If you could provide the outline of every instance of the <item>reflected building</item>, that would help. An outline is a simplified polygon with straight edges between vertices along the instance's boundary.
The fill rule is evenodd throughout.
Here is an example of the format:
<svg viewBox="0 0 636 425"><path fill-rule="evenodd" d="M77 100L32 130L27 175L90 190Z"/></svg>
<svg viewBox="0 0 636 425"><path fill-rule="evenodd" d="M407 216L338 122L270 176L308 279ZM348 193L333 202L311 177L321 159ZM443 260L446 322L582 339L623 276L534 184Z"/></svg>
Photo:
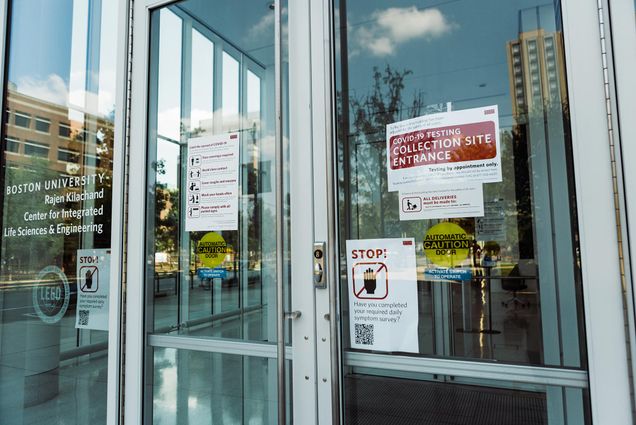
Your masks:
<svg viewBox="0 0 636 425"><path fill-rule="evenodd" d="M44 160L48 169L66 177L93 174L98 168L110 170L112 166L112 150L113 124L110 118L97 116L72 110L69 107L26 95L17 91L14 84L9 83L5 114L6 130L5 139L6 165L11 168L34 168L38 158Z"/></svg>
<svg viewBox="0 0 636 425"><path fill-rule="evenodd" d="M557 149L560 153L561 148L552 145L546 153L544 143L552 139L561 145L564 138L569 138L569 116L567 112L567 89L564 50L562 32L556 29L559 18L552 3L520 10L518 16L519 33L517 39L510 41L506 44L512 114L514 124L512 128L517 207L518 211L517 217L520 257L528 259L535 258L537 248L535 244L536 232L531 219L534 210L539 207L537 202L552 202L548 200L542 200L538 193L546 188L546 182L536 180L531 172L539 163L532 165L533 154L548 157L562 154L550 151Z"/></svg>
<svg viewBox="0 0 636 425"><path fill-rule="evenodd" d="M507 49L509 76L513 116L518 124L525 123L529 112L541 109L549 104L559 104L568 97L565 76L564 53L562 33L554 28L556 20L553 5L544 5L519 11L519 39L508 42Z"/></svg>
<svg viewBox="0 0 636 425"><path fill-rule="evenodd" d="M105 174L104 182L86 186L63 187L47 193L64 196L72 192L79 193L83 191L104 189L104 199L86 200L79 203L74 199L68 198L54 204L46 204L44 198L35 196L23 201L6 204L5 220L7 225L22 223L22 209L28 202L29 210L67 209L88 208L104 206L103 215L78 219L66 217L62 220L66 223L94 223L103 227L96 233L49 236L49 242L54 245L53 241L63 246L63 253L57 253L57 260L71 276L74 269L75 251L81 246L108 247L110 238L110 202L111 194L113 141L114 131L112 117L101 116L20 92L16 85L10 82L7 90L4 133L5 151L5 179L7 183L20 182L31 173L39 181L62 178L82 177L97 174ZM4 238L2 247L6 254L2 269L3 275L14 274L16 269L26 272L24 263L35 260L31 256L19 255L26 246L23 242ZM30 272L35 272L40 265L37 261ZM35 244L26 250L32 252L37 251ZM48 225L53 221L40 221Z"/></svg>

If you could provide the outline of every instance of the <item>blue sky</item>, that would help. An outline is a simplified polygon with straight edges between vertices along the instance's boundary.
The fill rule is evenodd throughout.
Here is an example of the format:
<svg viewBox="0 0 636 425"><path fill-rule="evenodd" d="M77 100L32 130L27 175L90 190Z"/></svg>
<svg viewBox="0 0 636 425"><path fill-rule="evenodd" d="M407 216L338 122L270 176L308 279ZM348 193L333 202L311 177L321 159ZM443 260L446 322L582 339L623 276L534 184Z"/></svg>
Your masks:
<svg viewBox="0 0 636 425"><path fill-rule="evenodd" d="M520 29L519 18L520 10L546 4L545 0L489 1L451 0L424 1L402 0L388 1L374 0L347 0L349 31L349 67L350 93L359 96L366 94L370 89L372 70L374 66L382 70L389 63L394 70L411 70L412 74L405 81L405 103L409 103L414 92L422 92L426 104L453 102L453 109L463 109L494 104L499 104L502 125L510 124L511 105L507 59L506 43L518 38Z"/></svg>
<svg viewBox="0 0 636 425"><path fill-rule="evenodd" d="M9 80L15 82L27 76L39 79L45 79L52 74L58 75L68 84L70 72L70 57L72 26L72 16L73 0L44 1L40 0L20 0L13 2L11 45L10 52Z"/></svg>

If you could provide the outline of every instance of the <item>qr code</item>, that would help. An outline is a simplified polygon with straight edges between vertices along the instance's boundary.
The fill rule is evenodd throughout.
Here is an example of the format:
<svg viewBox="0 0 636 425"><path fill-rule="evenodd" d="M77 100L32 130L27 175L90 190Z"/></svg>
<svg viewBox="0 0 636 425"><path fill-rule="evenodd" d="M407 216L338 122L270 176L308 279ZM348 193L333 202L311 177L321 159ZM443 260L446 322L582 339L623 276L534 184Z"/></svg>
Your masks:
<svg viewBox="0 0 636 425"><path fill-rule="evenodd" d="M374 345L374 324L355 324L355 343L365 345Z"/></svg>
<svg viewBox="0 0 636 425"><path fill-rule="evenodd" d="M78 325L81 326L87 326L89 321L90 314L90 310L79 310L79 318Z"/></svg>

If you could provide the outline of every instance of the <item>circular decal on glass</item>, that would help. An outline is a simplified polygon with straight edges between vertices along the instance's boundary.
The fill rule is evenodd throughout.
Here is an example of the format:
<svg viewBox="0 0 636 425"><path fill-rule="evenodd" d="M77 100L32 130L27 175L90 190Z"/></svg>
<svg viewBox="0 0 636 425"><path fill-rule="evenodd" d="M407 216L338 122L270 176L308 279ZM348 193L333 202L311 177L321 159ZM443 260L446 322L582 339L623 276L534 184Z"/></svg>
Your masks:
<svg viewBox="0 0 636 425"><path fill-rule="evenodd" d="M465 230L456 224L448 222L444 222L431 227L426 234L424 240L424 248L426 257L435 265L443 267L453 267L457 265L467 258L472 241L468 236Z"/></svg>
<svg viewBox="0 0 636 425"><path fill-rule="evenodd" d="M70 289L67 278L61 269L55 266L47 266L38 273L36 280L36 284L33 289L33 305L38 316L44 323L56 323L65 315L70 301Z"/></svg>
<svg viewBox="0 0 636 425"><path fill-rule="evenodd" d="M210 232L205 234L197 244L196 251L200 261L205 266L211 268L217 267L224 261L226 256L230 249L222 236L215 232Z"/></svg>

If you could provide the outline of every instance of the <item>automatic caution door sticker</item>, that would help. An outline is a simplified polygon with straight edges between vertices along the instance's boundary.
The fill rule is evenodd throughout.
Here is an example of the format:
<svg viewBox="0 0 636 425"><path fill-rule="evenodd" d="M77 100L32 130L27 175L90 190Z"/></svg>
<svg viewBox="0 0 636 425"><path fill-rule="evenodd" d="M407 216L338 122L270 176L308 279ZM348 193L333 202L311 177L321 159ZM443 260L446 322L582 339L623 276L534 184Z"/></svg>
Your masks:
<svg viewBox="0 0 636 425"><path fill-rule="evenodd" d="M201 238L196 247L196 253L202 265L209 268L214 268L222 264L230 250L231 250L224 239L219 233L213 232L208 232Z"/></svg>
<svg viewBox="0 0 636 425"><path fill-rule="evenodd" d="M424 249L426 257L435 265L443 267L453 267L462 263L468 256L473 240L469 238L465 230L457 224L449 222L442 222L430 228L424 238Z"/></svg>
<svg viewBox="0 0 636 425"><path fill-rule="evenodd" d="M349 298L350 336L352 348L381 351L419 352L418 333L418 308L416 263L414 238L386 239L352 240L347 241L347 259Z"/></svg>

